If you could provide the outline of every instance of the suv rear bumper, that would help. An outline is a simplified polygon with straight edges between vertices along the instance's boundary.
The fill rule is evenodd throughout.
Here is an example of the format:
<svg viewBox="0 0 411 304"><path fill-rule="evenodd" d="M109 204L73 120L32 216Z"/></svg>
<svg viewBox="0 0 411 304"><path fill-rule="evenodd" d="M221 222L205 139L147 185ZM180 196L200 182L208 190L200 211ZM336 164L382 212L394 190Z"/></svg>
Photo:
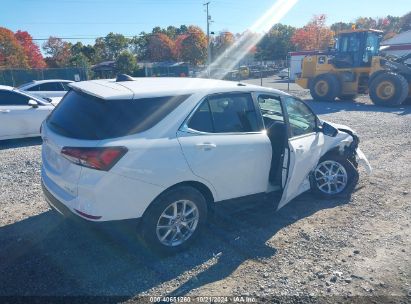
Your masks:
<svg viewBox="0 0 411 304"><path fill-rule="evenodd" d="M71 210L56 198L53 196L45 186L43 180L41 180L42 189L46 200L49 205L49 206L57 211L61 214L67 217L73 216L74 214Z"/></svg>
<svg viewBox="0 0 411 304"><path fill-rule="evenodd" d="M101 222L91 221L84 218L78 215L73 212L53 195L45 186L43 180L41 180L42 189L45 198L50 207L55 210L63 216L71 219L81 223L85 223L91 226L95 227L104 228L108 228L113 229L114 225L117 228L125 228L135 230L138 226L142 218L138 218L119 220L107 221Z"/></svg>

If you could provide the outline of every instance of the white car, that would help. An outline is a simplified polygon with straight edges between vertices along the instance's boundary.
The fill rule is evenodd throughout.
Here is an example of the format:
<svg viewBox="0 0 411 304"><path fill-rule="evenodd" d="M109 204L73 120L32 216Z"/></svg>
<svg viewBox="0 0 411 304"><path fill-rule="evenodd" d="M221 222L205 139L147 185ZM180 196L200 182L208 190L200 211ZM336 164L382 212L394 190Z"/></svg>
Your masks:
<svg viewBox="0 0 411 304"><path fill-rule="evenodd" d="M282 79L287 78L289 78L289 69L287 68L283 69L276 75L278 76Z"/></svg>
<svg viewBox="0 0 411 304"><path fill-rule="evenodd" d="M68 84L74 82L69 80L53 79L47 80L39 80L30 82L22 85L17 88L21 90L29 92L33 95L41 97L63 97L67 92L69 88Z"/></svg>
<svg viewBox="0 0 411 304"><path fill-rule="evenodd" d="M224 202L243 199L262 198L273 192L283 192L277 208L282 207L301 193L311 189L322 196L331 197L349 192L357 178L357 161L361 160L370 169L368 162L358 146L358 138L350 128L322 122L303 101L277 90L227 81L178 78L140 78L134 81L128 77L116 80L100 80L72 83L70 91L43 124L42 129L42 182L46 199L50 205L62 214L75 215L86 220L98 222L140 218L140 233L150 246L163 252L174 252L190 244L198 235L207 219L207 208Z"/></svg>
<svg viewBox="0 0 411 304"><path fill-rule="evenodd" d="M59 100L55 99L44 99L40 97L30 95L26 92L21 91L12 87L0 85L0 140L28 137L33 137L40 136L40 128L41 124L54 108L54 104Z"/></svg>

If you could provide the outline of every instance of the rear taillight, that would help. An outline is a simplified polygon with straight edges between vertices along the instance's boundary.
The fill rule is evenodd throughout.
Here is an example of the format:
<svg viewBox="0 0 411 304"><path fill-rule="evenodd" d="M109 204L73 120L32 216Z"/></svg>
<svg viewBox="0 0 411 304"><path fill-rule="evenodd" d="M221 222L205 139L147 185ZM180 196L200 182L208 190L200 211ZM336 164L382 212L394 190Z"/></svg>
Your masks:
<svg viewBox="0 0 411 304"><path fill-rule="evenodd" d="M63 147L61 151L62 155L73 163L86 167L98 170L108 171L121 159L128 150L124 147L105 147L97 148L89 147L91 148L81 147Z"/></svg>

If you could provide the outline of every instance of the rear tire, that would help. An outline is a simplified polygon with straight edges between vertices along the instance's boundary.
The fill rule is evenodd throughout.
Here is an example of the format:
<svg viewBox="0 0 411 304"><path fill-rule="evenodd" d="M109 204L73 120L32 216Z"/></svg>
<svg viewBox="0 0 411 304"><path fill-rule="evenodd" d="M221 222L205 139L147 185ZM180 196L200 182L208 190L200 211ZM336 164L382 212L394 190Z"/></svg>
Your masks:
<svg viewBox="0 0 411 304"><path fill-rule="evenodd" d="M371 99L374 104L382 106L392 107L400 105L404 102L408 95L408 83L406 79L401 75L396 73L389 72L385 72L375 77L372 81L369 88L369 94Z"/></svg>
<svg viewBox="0 0 411 304"><path fill-rule="evenodd" d="M322 74L315 77L310 86L310 93L314 100L323 101L333 101L340 95L341 87L340 83L337 77L333 74L325 73L327 74Z"/></svg>
<svg viewBox="0 0 411 304"><path fill-rule="evenodd" d="M152 249L158 253L164 255L173 254L185 249L196 240L203 229L207 218L207 205L204 197L197 189L187 186L182 186L166 192L159 196L149 207L143 216L141 228L141 235L145 243Z"/></svg>
<svg viewBox="0 0 411 304"><path fill-rule="evenodd" d="M321 159L311 175L311 188L313 193L318 197L328 199L347 196L351 193L358 181L359 175L357 170L353 164L345 157L337 154L333 154L329 155L326 155Z"/></svg>

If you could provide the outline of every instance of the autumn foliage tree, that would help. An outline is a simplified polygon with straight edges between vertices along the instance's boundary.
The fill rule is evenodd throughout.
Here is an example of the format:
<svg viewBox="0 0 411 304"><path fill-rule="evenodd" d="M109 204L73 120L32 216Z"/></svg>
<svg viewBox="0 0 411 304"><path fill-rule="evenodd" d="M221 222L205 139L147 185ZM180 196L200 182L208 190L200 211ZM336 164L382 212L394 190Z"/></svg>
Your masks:
<svg viewBox="0 0 411 304"><path fill-rule="evenodd" d="M195 66L205 62L206 57L207 53L207 38L203 31L199 27L195 26L188 26L187 36L181 43L181 59Z"/></svg>
<svg viewBox="0 0 411 304"><path fill-rule="evenodd" d="M27 58L28 62L30 68L44 68L47 66L45 62L38 46L34 43L31 35L26 31L22 31L18 30L14 35L22 47Z"/></svg>
<svg viewBox="0 0 411 304"><path fill-rule="evenodd" d="M235 41L235 37L234 36L231 32L227 31L223 31L217 36L215 38L212 43L213 56L214 58L224 53L227 49L233 45Z"/></svg>
<svg viewBox="0 0 411 304"><path fill-rule="evenodd" d="M50 67L64 67L69 66L71 55L71 44L59 38L51 36L43 45L43 49L47 55L50 55L45 59Z"/></svg>
<svg viewBox="0 0 411 304"><path fill-rule="evenodd" d="M12 31L4 27L0 27L0 67L9 68L29 68L29 62L27 56L23 47Z"/></svg>
<svg viewBox="0 0 411 304"><path fill-rule="evenodd" d="M147 49L147 53L148 59L155 62L164 61L169 61L175 58L175 45L172 39L170 39L166 34L160 33L150 35L148 42Z"/></svg>
<svg viewBox="0 0 411 304"><path fill-rule="evenodd" d="M330 28L326 26L326 15L317 15L306 25L302 28L296 30L291 38L291 42L300 50L312 50L325 49L332 44L333 36L333 32Z"/></svg>

